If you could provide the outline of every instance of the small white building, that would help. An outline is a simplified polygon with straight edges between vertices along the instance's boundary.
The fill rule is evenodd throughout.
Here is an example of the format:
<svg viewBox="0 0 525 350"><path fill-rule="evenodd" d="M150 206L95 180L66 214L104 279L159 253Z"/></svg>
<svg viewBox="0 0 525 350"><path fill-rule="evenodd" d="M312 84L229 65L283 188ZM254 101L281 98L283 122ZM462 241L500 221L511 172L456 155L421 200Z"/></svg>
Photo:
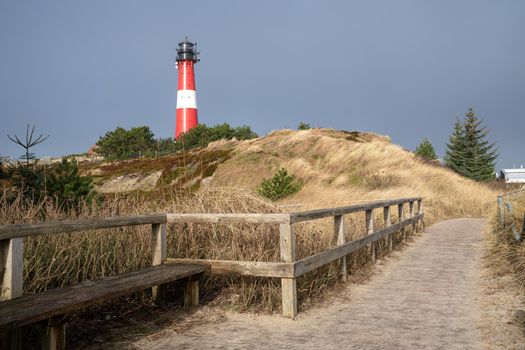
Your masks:
<svg viewBox="0 0 525 350"><path fill-rule="evenodd" d="M502 169L500 172L500 179L505 181L505 183L525 183L525 169L523 168L518 168L516 169Z"/></svg>

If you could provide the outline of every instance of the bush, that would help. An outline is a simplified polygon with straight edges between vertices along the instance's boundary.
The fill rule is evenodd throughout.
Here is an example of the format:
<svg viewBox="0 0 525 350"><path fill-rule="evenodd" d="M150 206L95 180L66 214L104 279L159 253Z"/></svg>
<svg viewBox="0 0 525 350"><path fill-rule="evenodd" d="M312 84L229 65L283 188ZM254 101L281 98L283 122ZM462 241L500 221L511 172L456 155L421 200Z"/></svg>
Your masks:
<svg viewBox="0 0 525 350"><path fill-rule="evenodd" d="M12 182L12 185L23 198L35 202L40 201L44 196L44 174L42 169L25 166L19 163L8 175Z"/></svg>
<svg viewBox="0 0 525 350"><path fill-rule="evenodd" d="M300 122L298 125L297 129L300 130L306 130L311 129L311 128L310 124L304 122Z"/></svg>
<svg viewBox="0 0 525 350"><path fill-rule="evenodd" d="M416 149L415 153L416 155L425 159L432 160L436 160L437 156L433 147L433 146L430 141L426 138L424 138L422 142L420 144Z"/></svg>
<svg viewBox="0 0 525 350"><path fill-rule="evenodd" d="M224 123L209 127L203 124L200 124L194 128L190 129L187 133L183 133L177 141L174 146L176 150L188 149L198 147L206 147L211 142L221 140L230 140L234 138L238 140L243 140L252 139L258 137L256 133L252 131L250 127L245 125L240 127L232 128L228 123Z"/></svg>
<svg viewBox="0 0 525 350"><path fill-rule="evenodd" d="M112 131L107 132L104 136L99 139L96 144L98 147L97 152L107 158L120 159L129 158L136 155L151 152L155 149L155 142L154 135L151 131L148 126L141 126L139 127L134 127L129 130L119 127Z"/></svg>
<svg viewBox="0 0 525 350"><path fill-rule="evenodd" d="M64 158L60 164L54 168L46 179L47 181L47 194L54 199L58 207L65 209L73 208L77 208L81 202L91 200L94 194L92 180L90 177L78 175L78 167L76 161L69 161Z"/></svg>
<svg viewBox="0 0 525 350"><path fill-rule="evenodd" d="M287 196L297 192L301 189L302 185L293 175L289 175L286 169L282 168L277 171L277 173L270 179L264 179L261 184L257 190L257 193L262 196L268 198L272 200L276 200Z"/></svg>

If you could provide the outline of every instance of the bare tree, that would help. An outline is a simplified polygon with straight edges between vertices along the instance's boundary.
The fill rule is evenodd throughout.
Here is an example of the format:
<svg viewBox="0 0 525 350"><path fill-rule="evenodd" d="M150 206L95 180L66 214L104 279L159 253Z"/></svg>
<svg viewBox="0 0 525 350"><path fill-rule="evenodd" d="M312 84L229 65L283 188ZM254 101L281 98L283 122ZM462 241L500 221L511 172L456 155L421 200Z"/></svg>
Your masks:
<svg viewBox="0 0 525 350"><path fill-rule="evenodd" d="M33 125L32 128L27 123L25 142L21 141L17 135L14 135L14 138L9 135L6 136L13 142L19 145L25 149L26 166L29 166L29 161L31 152L29 151L31 147L33 147L45 141L50 135L45 136L44 138L42 134L33 140L35 128Z"/></svg>

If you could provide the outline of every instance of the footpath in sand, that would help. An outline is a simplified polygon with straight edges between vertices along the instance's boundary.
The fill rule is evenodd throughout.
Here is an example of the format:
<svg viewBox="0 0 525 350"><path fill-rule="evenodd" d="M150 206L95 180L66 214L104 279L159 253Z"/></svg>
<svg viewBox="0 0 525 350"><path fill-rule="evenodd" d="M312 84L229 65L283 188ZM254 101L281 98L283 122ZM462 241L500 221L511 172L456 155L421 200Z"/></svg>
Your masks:
<svg viewBox="0 0 525 350"><path fill-rule="evenodd" d="M485 221L481 219L456 219L441 222L427 229L425 233L388 263L366 284L347 288L341 298L328 305L300 313L295 321L276 316L228 315L228 319L222 323L210 323L195 327L180 333L169 332L135 343L135 347L147 349L359 349L480 349L484 347L481 342L479 297L481 292L480 277L482 250L481 244Z"/></svg>

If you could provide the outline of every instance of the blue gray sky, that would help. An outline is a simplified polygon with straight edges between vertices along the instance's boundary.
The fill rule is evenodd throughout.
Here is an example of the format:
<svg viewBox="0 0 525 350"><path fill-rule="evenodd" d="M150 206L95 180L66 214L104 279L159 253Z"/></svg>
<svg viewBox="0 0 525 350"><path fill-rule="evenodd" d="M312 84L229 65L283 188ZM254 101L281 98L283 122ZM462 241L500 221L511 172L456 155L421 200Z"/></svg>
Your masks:
<svg viewBox="0 0 525 350"><path fill-rule="evenodd" d="M227 122L234 126L247 124L260 134L286 127L294 129L301 120L316 126L367 131L390 135L394 143L413 150L424 136L429 138L441 157L455 119L472 106L490 129L491 139L497 142L500 153L498 167L525 164L525 1L135 1L12 1L0 0L0 154L18 157L23 151L6 139L6 134L23 134L27 123L35 124L38 130L52 137L36 148L37 155L61 155L87 151L105 132L118 126L127 127L149 125L158 137L173 136L175 121L177 77L174 61L176 44L186 36L198 42L202 60L196 67L199 121L208 124Z"/></svg>

